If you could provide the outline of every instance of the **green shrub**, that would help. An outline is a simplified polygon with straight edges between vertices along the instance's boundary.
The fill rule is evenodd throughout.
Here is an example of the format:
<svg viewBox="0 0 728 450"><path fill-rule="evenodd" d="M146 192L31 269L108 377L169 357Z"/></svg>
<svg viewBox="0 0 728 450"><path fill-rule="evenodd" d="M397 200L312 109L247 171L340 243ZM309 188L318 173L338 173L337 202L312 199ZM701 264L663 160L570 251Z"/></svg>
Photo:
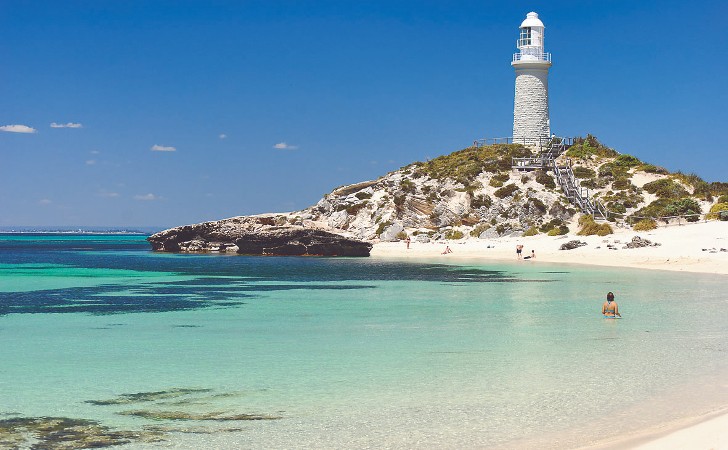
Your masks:
<svg viewBox="0 0 728 450"><path fill-rule="evenodd" d="M511 170L512 157L529 157L533 155L529 149L519 144L497 144L478 148L471 147L432 159L426 162L419 162L414 164L415 168L413 178L416 174L419 176L426 175L431 178L440 180L447 178L453 179L465 185L484 172L499 172Z"/></svg>
<svg viewBox="0 0 728 450"><path fill-rule="evenodd" d="M679 171L672 175L675 178L690 186L695 186L701 183L706 183L701 177L694 173L686 174L680 171Z"/></svg>
<svg viewBox="0 0 728 450"><path fill-rule="evenodd" d="M661 198L652 202L648 205L634 212L634 214L629 218L634 221L639 220L644 217L651 218L658 218L666 216L665 209L670 202L670 199Z"/></svg>
<svg viewBox="0 0 728 450"><path fill-rule="evenodd" d="M520 180L522 184L527 184L530 179L531 178L527 175L522 175Z"/></svg>
<svg viewBox="0 0 728 450"><path fill-rule="evenodd" d="M494 175L493 176L489 181L489 185L493 187L502 187L506 181L507 182L510 178L510 177L508 173L498 173Z"/></svg>
<svg viewBox="0 0 728 450"><path fill-rule="evenodd" d="M598 168L598 173L600 177L625 178L628 176L628 167L621 166L613 162L609 162L602 165Z"/></svg>
<svg viewBox="0 0 728 450"><path fill-rule="evenodd" d="M556 227L549 230L547 234L549 236L553 236L564 235L568 234L569 230L568 226L562 225L557 227Z"/></svg>
<svg viewBox="0 0 728 450"><path fill-rule="evenodd" d="M497 235L502 235L507 231L511 229L510 225L505 223L502 223L496 226L496 232L499 234Z"/></svg>
<svg viewBox="0 0 728 450"><path fill-rule="evenodd" d="M369 201L363 201L363 202L350 205L346 207L346 209L347 213L351 215L355 215L362 209L367 206L368 202Z"/></svg>
<svg viewBox="0 0 728 450"><path fill-rule="evenodd" d="M613 230L609 224L605 223L597 224L592 215L584 215L579 218L578 224L581 228L578 233L578 235L594 235L605 236L613 233Z"/></svg>
<svg viewBox="0 0 728 450"><path fill-rule="evenodd" d="M718 203L712 206L710 210L710 213L705 217L708 219L718 219L719 217L719 213L722 211L728 211L728 202L721 202L723 203Z"/></svg>
<svg viewBox="0 0 728 450"><path fill-rule="evenodd" d="M411 180L407 179L403 179L402 181L401 179L400 186L401 190L407 193L412 193L416 192L416 185Z"/></svg>
<svg viewBox="0 0 728 450"><path fill-rule="evenodd" d="M539 232L538 228L534 227L530 227L529 229L524 232L523 236L533 236L539 234Z"/></svg>
<svg viewBox="0 0 728 450"><path fill-rule="evenodd" d="M655 220L654 219L646 218L647 219L643 219L636 223L633 227L634 231L649 231L657 228L657 224Z"/></svg>
<svg viewBox="0 0 728 450"><path fill-rule="evenodd" d="M489 224L485 223L479 223L472 231L471 229L470 235L474 237L479 237L483 232L487 230L492 227Z"/></svg>
<svg viewBox="0 0 728 450"><path fill-rule="evenodd" d="M534 209L541 214L545 214L547 209L545 205L542 201L537 198L530 198L528 201L529 209Z"/></svg>
<svg viewBox="0 0 728 450"><path fill-rule="evenodd" d="M574 158L580 158L584 159L589 158L592 156L603 157L615 157L620 154L616 151L601 144L595 136L588 134L586 138L577 138L572 146L566 151L566 156Z"/></svg>
<svg viewBox="0 0 728 450"><path fill-rule="evenodd" d="M642 162L637 158L628 154L622 154L617 157L613 162L613 164L620 167L629 168L639 166Z"/></svg>
<svg viewBox="0 0 728 450"><path fill-rule="evenodd" d="M718 198L717 203L728 203L728 195L723 195Z"/></svg>
<svg viewBox="0 0 728 450"><path fill-rule="evenodd" d="M550 189L554 189L556 186L554 179L549 174L541 170L536 171L536 175L535 179L537 182Z"/></svg>
<svg viewBox="0 0 728 450"><path fill-rule="evenodd" d="M382 234L386 228L392 225L392 222L388 221L384 221L386 222L380 222L376 232L377 237L378 236Z"/></svg>
<svg viewBox="0 0 728 450"><path fill-rule="evenodd" d="M589 168L581 166L574 166L572 169L574 176L580 179L590 179L596 177L596 172Z"/></svg>
<svg viewBox="0 0 728 450"><path fill-rule="evenodd" d="M408 234L403 230L402 229L395 237L399 240L404 240L408 238Z"/></svg>
<svg viewBox="0 0 728 450"><path fill-rule="evenodd" d="M619 202L610 202L606 204L607 209L611 212L622 214L626 212L626 206Z"/></svg>
<svg viewBox="0 0 728 450"><path fill-rule="evenodd" d="M703 200L711 202L713 199L712 191L709 183L703 181L698 181L693 186L693 197Z"/></svg>
<svg viewBox="0 0 728 450"><path fill-rule="evenodd" d="M370 193L363 192L359 192L354 195L359 199L362 200L368 199L372 197L372 194Z"/></svg>
<svg viewBox="0 0 728 450"><path fill-rule="evenodd" d="M509 184L495 191L494 194L497 197L502 199L512 195L520 190L518 188L515 184Z"/></svg>
<svg viewBox="0 0 728 450"><path fill-rule="evenodd" d="M546 233L550 231L551 229L556 228L564 224L563 221L557 218L553 219L547 223L542 224L540 228L539 229L542 233Z"/></svg>
<svg viewBox="0 0 728 450"><path fill-rule="evenodd" d="M632 185L630 179L626 178L616 178L612 183L612 188L616 190L624 190L629 189Z"/></svg>
<svg viewBox="0 0 728 450"><path fill-rule="evenodd" d="M669 174L669 171L663 167L657 166L650 164L642 164L638 166L637 166L636 170L648 173L658 174L662 174L666 175Z"/></svg>
<svg viewBox="0 0 728 450"><path fill-rule="evenodd" d="M687 196L689 194L681 184L668 178L664 178L646 184L642 187L646 192L657 195L660 198L679 198Z"/></svg>
<svg viewBox="0 0 728 450"><path fill-rule="evenodd" d="M458 230L454 230L452 229L447 231L444 235L445 239L452 240L456 240L461 239L464 237L464 233Z"/></svg>
<svg viewBox="0 0 728 450"><path fill-rule="evenodd" d="M393 203L397 206L399 207L403 205L406 199L406 195L402 194L404 195L395 195L393 199Z"/></svg>
<svg viewBox="0 0 728 450"><path fill-rule="evenodd" d="M478 209L482 207L489 208L492 204L492 199L487 195L478 195L471 198L471 208Z"/></svg>
<svg viewBox="0 0 728 450"><path fill-rule="evenodd" d="M683 199L675 200L666 206L665 210L666 216L686 216L687 220L692 222L700 220L701 209L699 204L693 198L681 198Z"/></svg>
<svg viewBox="0 0 728 450"><path fill-rule="evenodd" d="M728 183L715 182L710 183L711 192L714 196L721 197L725 196L728 197ZM719 202L723 202L719 200Z"/></svg>

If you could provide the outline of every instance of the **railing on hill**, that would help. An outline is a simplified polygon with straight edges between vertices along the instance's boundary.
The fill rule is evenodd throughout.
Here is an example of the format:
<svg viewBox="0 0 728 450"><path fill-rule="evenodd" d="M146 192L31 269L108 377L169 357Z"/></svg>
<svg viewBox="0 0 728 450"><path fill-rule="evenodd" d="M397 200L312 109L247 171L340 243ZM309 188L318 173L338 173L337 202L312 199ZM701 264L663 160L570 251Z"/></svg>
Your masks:
<svg viewBox="0 0 728 450"><path fill-rule="evenodd" d="M512 168L519 170L532 170L536 169L549 170L553 164L554 159L556 158L573 145L575 138L567 137L558 137L554 136L546 140L539 140L539 153L532 157L512 158Z"/></svg>
<svg viewBox="0 0 728 450"><path fill-rule="evenodd" d="M501 137L477 139L473 141L473 146L478 148L490 145L503 144L521 144L525 146L535 146L541 151L546 148L557 143L564 145L566 149L573 144L576 138L570 137L559 137L554 136L550 137Z"/></svg>
<svg viewBox="0 0 728 450"><path fill-rule="evenodd" d="M578 207L584 214L590 214L596 219L606 220L609 216L609 212L599 201L591 198L589 189L581 186L579 180L574 176L571 164L571 160L567 158L565 166L559 166L554 159L551 168L564 194L572 204Z"/></svg>

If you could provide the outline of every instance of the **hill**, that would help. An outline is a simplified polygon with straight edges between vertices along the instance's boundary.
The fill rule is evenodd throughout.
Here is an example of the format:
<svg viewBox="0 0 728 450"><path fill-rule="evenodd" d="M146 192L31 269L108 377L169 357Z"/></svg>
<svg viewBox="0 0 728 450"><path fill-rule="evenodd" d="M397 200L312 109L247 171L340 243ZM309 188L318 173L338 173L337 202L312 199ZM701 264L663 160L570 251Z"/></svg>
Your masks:
<svg viewBox="0 0 728 450"><path fill-rule="evenodd" d="M339 187L327 194L315 205L300 211L233 218L204 224L198 229L217 230L212 236L197 235L193 251L208 251L225 243L225 235L247 233L269 227L321 230L362 241L392 241L409 237L420 242L443 239L484 239L545 233L552 235L580 232L584 234L609 234L612 226L651 228L659 221L684 220L693 221L705 218L719 218L719 211L728 211L728 183L707 183L695 174L674 173L603 145L593 136L575 139L553 160L556 166L569 167L577 190L605 210L604 223L598 224L565 195L554 174L548 167L537 170L524 170L514 165L514 159L538 156L535 150L518 144L502 144L469 147L425 162L415 162L374 180ZM227 251L239 251L234 245L222 245ZM191 246L181 243L180 250L185 251Z"/></svg>

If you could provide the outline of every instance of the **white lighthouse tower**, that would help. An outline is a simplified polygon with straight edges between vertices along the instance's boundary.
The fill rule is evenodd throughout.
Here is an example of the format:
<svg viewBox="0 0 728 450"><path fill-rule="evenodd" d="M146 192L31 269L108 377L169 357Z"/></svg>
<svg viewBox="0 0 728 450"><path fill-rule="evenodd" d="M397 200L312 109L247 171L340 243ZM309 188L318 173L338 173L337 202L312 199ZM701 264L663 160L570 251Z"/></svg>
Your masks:
<svg viewBox="0 0 728 450"><path fill-rule="evenodd" d="M514 142L529 145L538 145L540 139L548 138L550 134L550 128L548 94L548 71L551 65L551 54L544 52L544 25L536 12L529 12L520 26L520 35L516 45L520 52L513 54L512 64L516 73L514 111L513 136Z"/></svg>

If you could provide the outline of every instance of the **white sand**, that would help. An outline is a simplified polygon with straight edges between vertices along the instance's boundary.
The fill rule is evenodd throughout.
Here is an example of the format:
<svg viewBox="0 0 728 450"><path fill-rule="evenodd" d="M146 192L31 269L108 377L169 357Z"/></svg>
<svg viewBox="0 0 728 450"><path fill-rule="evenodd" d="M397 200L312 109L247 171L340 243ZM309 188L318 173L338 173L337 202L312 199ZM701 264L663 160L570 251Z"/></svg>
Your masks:
<svg viewBox="0 0 728 450"><path fill-rule="evenodd" d="M404 242L376 243L370 255L376 258L438 258L468 262L495 260L516 261L516 245L523 244L523 256L529 256L534 249L537 258L524 260L523 264L536 264L540 262L581 264L605 266L710 273L724 275L728 274L728 222L713 221L668 226L647 232L637 232L626 229L616 229L614 234L605 237L572 235L552 237L543 235L528 237L494 239L490 240L470 239L459 241L443 241L424 243L411 242L409 251ZM665 424L661 431L642 436L633 436L623 441L595 447L620 449L637 448L644 450L697 449L728 450L728 412L723 415L685 418L684 422ZM623 248L635 235L662 245L632 249ZM586 242L586 246L570 250L559 250L561 245L574 239ZM452 249L452 253L442 254L447 245ZM616 250L609 249L608 245L615 246Z"/></svg>
<svg viewBox="0 0 728 450"><path fill-rule="evenodd" d="M680 271L728 274L728 222L711 221L681 225L672 225L647 232L636 232L629 229L616 229L614 234L603 237L595 236L549 236L543 235L514 238L500 238L488 240L472 239L457 241L441 241L426 243L411 242L409 251L404 242L377 242L371 252L372 257L421 258L444 258L461 260L516 260L516 245L523 244L523 256L529 256L534 249L536 256L535 261L525 260L524 263L551 262ZM623 248L635 235L662 245L632 249ZM561 245L572 240L581 240L588 245L571 250L559 250ZM441 254L448 245L453 252L446 255ZM608 245L614 246L616 250L609 249Z"/></svg>

